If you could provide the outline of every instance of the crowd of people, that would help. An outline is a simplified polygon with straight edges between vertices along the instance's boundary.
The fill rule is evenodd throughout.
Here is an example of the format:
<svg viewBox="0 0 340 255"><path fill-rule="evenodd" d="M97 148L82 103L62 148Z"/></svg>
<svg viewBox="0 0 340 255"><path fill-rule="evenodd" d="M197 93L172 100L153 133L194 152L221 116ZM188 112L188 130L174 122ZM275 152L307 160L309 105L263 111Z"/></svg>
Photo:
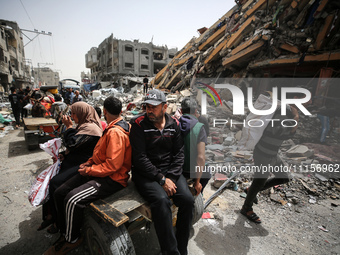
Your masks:
<svg viewBox="0 0 340 255"><path fill-rule="evenodd" d="M72 88L68 88L63 90L61 94L42 91L38 89L31 89L28 85L25 90L12 87L10 89L9 100L15 121L15 129L19 128L23 119L28 117L28 112L31 112L32 117L52 117L56 119L58 114L64 110L65 110L67 106L73 105L74 103L83 101L83 97L77 89L74 93Z"/></svg>
<svg viewBox="0 0 340 255"><path fill-rule="evenodd" d="M191 158L187 154L191 147L196 147L195 153L190 156L196 157L199 165L204 167L205 161L205 147L207 134L203 124L198 121L197 104L191 99L183 100L182 107L183 115L179 120L166 113L167 105L164 93L158 90L150 90L145 97L145 112L132 119L129 124L121 118L122 104L120 100L112 96L105 99L102 112L98 107L94 108L85 102L76 102L70 106L70 115L62 115L61 122L67 127L62 137L66 150L60 153L58 157L61 161L60 171L51 181L49 187L50 198L42 207L43 220L38 230L46 229L50 234L61 233L56 242L43 254L65 254L82 243L81 228L84 208L93 201L110 195L127 186L131 169L132 180L136 185L138 191L150 204L153 220L160 245L163 254L188 254L187 250L190 228L192 224L194 197L187 184L187 179L193 179L196 196L201 193L207 181L202 178L202 173L190 174L192 170L190 164L196 160L187 160L185 170L183 168L186 159ZM176 231L173 230L171 207L173 202L178 208ZM102 113L106 121L106 127L99 117ZM57 97L58 107L62 108L60 98ZM184 170L187 176L182 175Z"/></svg>
<svg viewBox="0 0 340 255"><path fill-rule="evenodd" d="M205 147L209 133L209 123L204 117L199 115L198 106L195 100L189 97L182 100L180 112L176 117L168 114L165 93L156 89L145 91L144 112L134 118L128 123L121 118L122 106L120 100L112 96L105 99L103 111L98 107L93 107L83 101L78 91L74 92L69 88L64 99L58 94L51 100L50 114L64 124L66 128L62 136L66 150L60 153L61 164L59 173L51 180L49 188L50 198L42 207L43 221L37 230L47 229L48 233L61 233L60 238L43 254L64 254L81 244L82 240L80 232L84 208L95 200L106 197L126 187L131 173L131 178L142 197L149 203L158 240L163 254L188 254L187 248L194 207L194 196L202 193L210 178L210 174L199 170L205 168ZM283 165L277 153L283 141L293 136L297 127L273 126L268 125L254 150L254 165ZM285 173L275 173L271 178L269 172L257 172L250 187L245 190L247 196L240 212L252 222L261 223L259 216L253 211L253 204L257 202L257 192L273 186L288 182L290 177ZM17 103L25 100L32 95L27 87L27 96L17 94L15 88L10 96L13 112L20 109ZM298 109L293 105L289 105L288 116L295 121L299 120ZM176 230L172 227L172 203L178 207ZM188 189L187 179L193 179L194 194ZM282 119L279 107L274 114L275 119ZM71 114L57 115L56 111L63 113L68 106ZM15 113L16 121L21 116ZM102 113L106 122L101 120Z"/></svg>

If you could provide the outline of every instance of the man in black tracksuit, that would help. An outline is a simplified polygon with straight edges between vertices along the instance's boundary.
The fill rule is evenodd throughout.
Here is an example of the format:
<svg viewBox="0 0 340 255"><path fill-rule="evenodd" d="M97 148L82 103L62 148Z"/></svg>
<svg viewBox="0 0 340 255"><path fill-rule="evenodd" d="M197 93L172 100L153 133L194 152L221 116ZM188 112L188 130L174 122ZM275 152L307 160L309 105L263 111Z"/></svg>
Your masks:
<svg viewBox="0 0 340 255"><path fill-rule="evenodd" d="M187 254L187 247L192 219L192 213L194 204L194 200L189 190L186 180L182 174L182 170L184 159L183 142L178 121L166 113L167 106L164 93L158 90L150 90L146 96L146 113L131 120L130 142L132 147L132 178L139 192L150 204L153 220L160 245L163 254ZM170 198L172 198L175 205L179 207L178 211L176 227L176 235L174 232L172 222L171 202Z"/></svg>

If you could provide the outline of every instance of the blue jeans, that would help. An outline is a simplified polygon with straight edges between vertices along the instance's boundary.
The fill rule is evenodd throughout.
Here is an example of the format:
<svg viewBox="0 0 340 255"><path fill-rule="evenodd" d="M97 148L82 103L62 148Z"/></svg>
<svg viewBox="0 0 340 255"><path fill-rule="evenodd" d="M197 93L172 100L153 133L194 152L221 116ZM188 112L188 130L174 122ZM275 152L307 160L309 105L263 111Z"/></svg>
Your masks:
<svg viewBox="0 0 340 255"><path fill-rule="evenodd" d="M329 118L330 117L326 116L320 114L317 114L318 119L321 121L321 125L322 125L321 129L320 142L323 143L325 142L326 138L327 135L330 129L330 123Z"/></svg>

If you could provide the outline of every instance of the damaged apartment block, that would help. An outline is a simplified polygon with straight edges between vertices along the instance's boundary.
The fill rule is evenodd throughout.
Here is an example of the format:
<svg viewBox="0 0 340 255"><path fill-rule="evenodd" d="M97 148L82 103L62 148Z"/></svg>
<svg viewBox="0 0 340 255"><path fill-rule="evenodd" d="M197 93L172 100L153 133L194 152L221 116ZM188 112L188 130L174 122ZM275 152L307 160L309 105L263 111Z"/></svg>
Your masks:
<svg viewBox="0 0 340 255"><path fill-rule="evenodd" d="M106 81L109 86L112 82L114 83L120 78L125 76L136 77L143 77L146 75L149 77L153 77L156 73L167 65L177 52L177 48L168 49L166 46L157 46L151 43L144 43L137 40L132 41L116 39L112 34L107 38L97 47L92 47L85 56L86 62L86 67L91 69L91 75L94 81L100 82L104 85Z"/></svg>
<svg viewBox="0 0 340 255"><path fill-rule="evenodd" d="M152 82L156 88L167 89L173 92L188 87L193 77L230 77L234 78L259 77L314 77L318 75L321 69L325 68L334 70L333 75L340 70L340 50L339 46L340 36L339 28L340 24L340 2L336 0L283 0L279 1L271 0L236 0L236 5L209 28L197 29L201 34L198 38L194 38L182 49L174 57L156 76Z"/></svg>

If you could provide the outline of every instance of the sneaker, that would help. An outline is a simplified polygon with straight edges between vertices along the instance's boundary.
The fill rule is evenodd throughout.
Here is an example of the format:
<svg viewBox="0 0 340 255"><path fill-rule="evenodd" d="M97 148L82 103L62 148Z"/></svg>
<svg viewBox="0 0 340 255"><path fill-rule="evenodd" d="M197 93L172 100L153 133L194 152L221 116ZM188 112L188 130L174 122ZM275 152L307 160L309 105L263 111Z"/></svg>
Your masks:
<svg viewBox="0 0 340 255"><path fill-rule="evenodd" d="M83 242L83 238L81 236L75 243L71 243L66 241L66 240L56 243L56 245L50 247L44 254L45 255L62 255L66 254L72 250L78 247Z"/></svg>

